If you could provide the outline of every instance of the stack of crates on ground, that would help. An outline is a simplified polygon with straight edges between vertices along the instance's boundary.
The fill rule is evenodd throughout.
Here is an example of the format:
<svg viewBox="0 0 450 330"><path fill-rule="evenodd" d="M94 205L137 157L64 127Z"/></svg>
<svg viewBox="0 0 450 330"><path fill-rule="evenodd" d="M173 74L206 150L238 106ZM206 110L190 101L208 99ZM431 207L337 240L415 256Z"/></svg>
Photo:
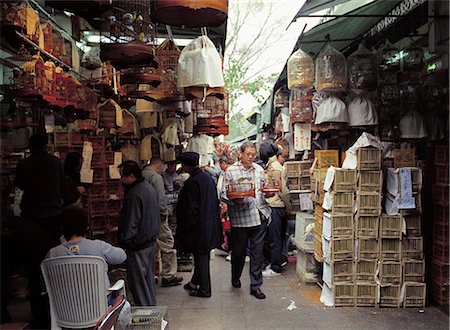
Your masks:
<svg viewBox="0 0 450 330"><path fill-rule="evenodd" d="M415 167L414 156L406 157L399 157L404 154L398 150L395 154L403 161L394 158L394 164L409 165L401 168L388 168L386 175L386 197L385 204L386 214L381 216L379 233L381 242L380 249L380 280L382 284L390 283L393 287L398 285L403 293L402 301L404 307L424 307L426 294L425 273L425 265L423 249L423 238L421 234L421 203L422 173L420 168ZM401 262L397 273L397 261ZM410 149L404 152L411 154ZM384 262L389 259L393 262ZM410 164L406 161L410 159Z"/></svg>
<svg viewBox="0 0 450 330"><path fill-rule="evenodd" d="M339 155L338 150L316 150L314 153L315 159L311 167L310 172L311 194L311 198L314 204L314 257L319 262L323 262L322 243L322 237L323 217L324 209L321 207L324 200L324 184L328 168L331 166L339 166Z"/></svg>
<svg viewBox="0 0 450 330"><path fill-rule="evenodd" d="M435 151L435 166L436 170L435 181L432 188L433 212L433 244L432 251L433 255L432 266L432 291L434 301L445 308L448 308L449 302L450 278L449 273L450 266L449 261L449 166L449 156L448 145L437 145Z"/></svg>
<svg viewBox="0 0 450 330"><path fill-rule="evenodd" d="M355 279L356 292L355 294L356 306L376 306L383 293L379 297L377 285L375 281L375 276L379 265L380 253L379 249L380 243L378 229L380 224L382 179L381 162L381 150L370 147L365 147L357 149L357 170L358 182L356 196L355 233L355 245L357 251L355 257L356 270ZM400 254L396 257L400 258Z"/></svg>
<svg viewBox="0 0 450 330"><path fill-rule="evenodd" d="M310 168L313 161L289 161L284 163L286 184L289 191L289 195L291 204L291 212L295 213L296 217L295 228L295 234L291 241L297 248L297 255L296 272L300 280L305 283L313 282L317 282L317 266L314 257L314 224L312 212L314 207L311 200L310 179Z"/></svg>
<svg viewBox="0 0 450 330"><path fill-rule="evenodd" d="M324 199L323 208L326 210L323 214L322 243L323 253L323 281L327 291L332 292L335 306L355 306L357 289L365 291L367 288L357 288L355 281L354 242L354 218L355 196L357 185L357 171L352 169L345 169L330 167L327 172L326 182L324 188L326 192Z"/></svg>
<svg viewBox="0 0 450 330"><path fill-rule="evenodd" d="M109 242L115 246L117 243L117 233L123 192L119 179L110 179L110 165L118 164L117 153L106 149L105 142L105 138L101 136L86 137L85 141L92 144L92 157L89 169L93 170L92 183L88 185L87 192L87 208L89 215L90 234L92 238L98 238Z"/></svg>

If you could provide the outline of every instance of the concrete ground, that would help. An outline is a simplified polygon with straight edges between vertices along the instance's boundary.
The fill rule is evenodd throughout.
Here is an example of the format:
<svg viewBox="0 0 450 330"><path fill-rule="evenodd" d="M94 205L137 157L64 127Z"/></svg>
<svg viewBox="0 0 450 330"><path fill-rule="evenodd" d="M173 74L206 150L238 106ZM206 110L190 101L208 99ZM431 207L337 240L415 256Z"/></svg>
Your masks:
<svg viewBox="0 0 450 330"><path fill-rule="evenodd" d="M421 311L415 308L408 309L398 308L342 308L326 307L319 302L320 289L317 285L303 284L298 281L295 271L295 264L287 264L281 276L264 279L262 290L268 298L264 300L259 300L249 294L248 264L246 264L241 280L243 288L237 289L232 287L230 280L231 266L223 256L217 256L211 262L212 298L191 297L182 286L170 287L157 287L157 304L168 306L169 329L206 329L210 330L277 329L381 329L449 329L449 317L434 307L428 307ZM0 325L0 329L21 329L25 327L30 318L29 308L23 291L9 303L9 309L14 322ZM178 273L184 277L183 285L190 279L191 273ZM297 308L288 310L290 305Z"/></svg>

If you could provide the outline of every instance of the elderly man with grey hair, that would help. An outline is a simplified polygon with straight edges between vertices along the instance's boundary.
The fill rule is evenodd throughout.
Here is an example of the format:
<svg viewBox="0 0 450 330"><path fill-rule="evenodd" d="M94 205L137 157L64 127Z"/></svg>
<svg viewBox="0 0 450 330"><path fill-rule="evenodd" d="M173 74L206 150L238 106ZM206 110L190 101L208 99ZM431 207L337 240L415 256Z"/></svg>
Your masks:
<svg viewBox="0 0 450 330"><path fill-rule="evenodd" d="M228 210L231 223L231 250L233 251L231 259L232 269L232 277L231 281L234 288L241 288L240 279L244 265L246 252L247 243L249 242L250 252L250 294L254 296L258 299L265 299L265 295L260 288L263 282L262 272L263 262L263 243L268 223L270 220L271 210L265 200L265 197L261 189L261 182L266 177L263 168L254 162L256 155L256 148L254 144L250 142L244 142L240 148L240 160L228 167L225 172L225 183L222 188L221 199L228 204ZM227 184L243 182L253 182L255 191L254 197L235 198L228 193Z"/></svg>

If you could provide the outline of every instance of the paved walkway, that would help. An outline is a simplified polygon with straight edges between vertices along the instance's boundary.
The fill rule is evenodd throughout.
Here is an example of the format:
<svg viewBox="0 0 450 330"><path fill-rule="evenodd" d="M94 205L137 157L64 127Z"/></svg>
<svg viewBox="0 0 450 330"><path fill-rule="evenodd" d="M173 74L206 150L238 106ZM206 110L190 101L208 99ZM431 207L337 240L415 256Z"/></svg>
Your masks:
<svg viewBox="0 0 450 330"><path fill-rule="evenodd" d="M259 300L250 295L249 290L248 263L246 265L241 279L243 288L237 289L232 287L230 281L230 263L222 256L217 256L211 262L211 273L213 290L211 298L190 297L187 291L181 286L163 288L158 285L157 292L158 305L168 305L169 326L170 330L181 330L185 329L206 330L283 329L387 329L449 329L449 317L432 306L420 313L418 309L356 308L336 308L323 306L319 301L320 289L317 285L306 285L298 282L295 272L295 264L288 264L281 276L265 279L262 289L267 296L266 300ZM30 318L29 308L23 292L9 304L9 309L15 323L1 324L0 329L22 329ZM185 278L184 285L190 278L190 273L179 273ZM295 304L296 308L292 310L286 310L290 304Z"/></svg>
<svg viewBox="0 0 450 330"><path fill-rule="evenodd" d="M166 288L158 287L157 292L158 305L167 305L169 309L169 319L170 329L221 329L225 330L258 329L369 329L449 329L449 317L432 306L421 312L417 309L357 308L342 308L326 307L320 303L319 299L321 290L317 285L305 285L298 281L295 272L295 264L288 264L285 268L283 275L264 279L262 290L268 298L264 300L259 300L250 295L249 290L248 264L246 264L241 280L243 288L237 289L231 286L230 271L231 265L221 256L216 256L215 260L211 260L212 298L206 298L190 297L187 292L182 286ZM184 284L190 277L190 273L180 273L185 279ZM292 302L297 307L291 311L287 309Z"/></svg>

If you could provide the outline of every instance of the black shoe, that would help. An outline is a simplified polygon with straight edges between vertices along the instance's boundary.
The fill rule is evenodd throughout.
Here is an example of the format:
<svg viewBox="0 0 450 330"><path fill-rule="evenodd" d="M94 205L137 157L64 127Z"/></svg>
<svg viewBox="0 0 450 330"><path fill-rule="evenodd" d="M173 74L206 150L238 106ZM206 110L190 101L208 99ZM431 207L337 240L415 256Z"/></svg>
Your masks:
<svg viewBox="0 0 450 330"><path fill-rule="evenodd" d="M188 294L191 296L206 298L212 297L211 296L211 294L207 295L201 292L200 290L196 289L192 291Z"/></svg>
<svg viewBox="0 0 450 330"><path fill-rule="evenodd" d="M197 285L195 285L190 282L186 283L183 287L185 289L190 291L195 290L197 289Z"/></svg>
<svg viewBox="0 0 450 330"><path fill-rule="evenodd" d="M161 286L164 287L180 285L184 278L175 276L174 277L168 280L163 278L162 281Z"/></svg>
<svg viewBox="0 0 450 330"><path fill-rule="evenodd" d="M241 283L240 279L236 279L238 280L232 280L232 286L235 288L241 288Z"/></svg>
<svg viewBox="0 0 450 330"><path fill-rule="evenodd" d="M264 293L258 288L257 290L252 290L251 289L250 294L254 296L258 299L265 299L266 297Z"/></svg>

